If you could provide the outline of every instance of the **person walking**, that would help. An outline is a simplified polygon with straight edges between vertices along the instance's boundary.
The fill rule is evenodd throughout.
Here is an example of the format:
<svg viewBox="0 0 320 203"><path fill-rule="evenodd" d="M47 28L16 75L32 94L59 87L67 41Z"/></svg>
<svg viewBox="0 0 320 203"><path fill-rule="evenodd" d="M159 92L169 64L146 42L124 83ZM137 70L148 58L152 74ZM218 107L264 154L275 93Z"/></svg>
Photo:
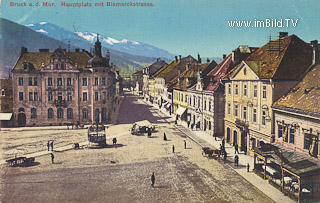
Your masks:
<svg viewBox="0 0 320 203"><path fill-rule="evenodd" d="M51 155L52 165L54 162L54 154L52 152Z"/></svg>
<svg viewBox="0 0 320 203"><path fill-rule="evenodd" d="M175 152L175 146L173 144L172 148L174 154Z"/></svg>
<svg viewBox="0 0 320 203"><path fill-rule="evenodd" d="M235 147L235 154L238 153L239 154L238 148L238 144L236 143L234 147Z"/></svg>
<svg viewBox="0 0 320 203"><path fill-rule="evenodd" d="M237 166L238 167L239 158L238 155L235 155L235 163Z"/></svg>
<svg viewBox="0 0 320 203"><path fill-rule="evenodd" d="M50 143L51 147L51 151L53 151L53 141Z"/></svg>
<svg viewBox="0 0 320 203"><path fill-rule="evenodd" d="M50 149L50 142L48 140L47 144L48 152Z"/></svg>
<svg viewBox="0 0 320 203"><path fill-rule="evenodd" d="M151 186L154 187L155 180L155 176L153 171L151 178L151 182L152 182Z"/></svg>
<svg viewBox="0 0 320 203"><path fill-rule="evenodd" d="M165 131L164 134L164 138L163 136L164 141L167 141L167 137Z"/></svg>
<svg viewBox="0 0 320 203"><path fill-rule="evenodd" d="M227 159L227 153L228 152L224 151L224 161L228 160Z"/></svg>
<svg viewBox="0 0 320 203"><path fill-rule="evenodd" d="M247 167L247 172L251 171L250 170L250 166L248 162Z"/></svg>
<svg viewBox="0 0 320 203"><path fill-rule="evenodd" d="M186 140L184 140L184 146L186 150L186 144L187 146Z"/></svg>
<svg viewBox="0 0 320 203"><path fill-rule="evenodd" d="M222 145L224 149L225 147L225 139L223 138L222 141Z"/></svg>

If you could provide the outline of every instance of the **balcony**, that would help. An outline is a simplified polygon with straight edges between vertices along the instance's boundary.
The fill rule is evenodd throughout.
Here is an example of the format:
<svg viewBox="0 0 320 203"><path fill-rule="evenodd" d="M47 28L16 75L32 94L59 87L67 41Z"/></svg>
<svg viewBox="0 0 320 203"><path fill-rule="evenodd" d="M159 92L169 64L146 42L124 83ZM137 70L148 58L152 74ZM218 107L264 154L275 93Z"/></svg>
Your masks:
<svg viewBox="0 0 320 203"><path fill-rule="evenodd" d="M54 105L57 107L67 107L67 103L66 100L54 100Z"/></svg>
<svg viewBox="0 0 320 203"><path fill-rule="evenodd" d="M244 130L248 131L249 123L248 121L240 120L241 119L236 119L235 124L236 122L237 127L243 128Z"/></svg>

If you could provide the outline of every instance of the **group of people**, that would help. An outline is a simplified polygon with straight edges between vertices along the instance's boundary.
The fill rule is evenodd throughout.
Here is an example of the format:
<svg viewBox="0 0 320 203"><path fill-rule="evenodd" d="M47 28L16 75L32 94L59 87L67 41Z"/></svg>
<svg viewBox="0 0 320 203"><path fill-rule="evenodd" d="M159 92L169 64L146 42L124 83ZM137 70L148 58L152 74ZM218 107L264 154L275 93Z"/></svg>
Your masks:
<svg viewBox="0 0 320 203"><path fill-rule="evenodd" d="M48 141L47 144L48 151L50 151L50 145L51 147L51 151L53 151L53 141L49 142L51 141Z"/></svg>

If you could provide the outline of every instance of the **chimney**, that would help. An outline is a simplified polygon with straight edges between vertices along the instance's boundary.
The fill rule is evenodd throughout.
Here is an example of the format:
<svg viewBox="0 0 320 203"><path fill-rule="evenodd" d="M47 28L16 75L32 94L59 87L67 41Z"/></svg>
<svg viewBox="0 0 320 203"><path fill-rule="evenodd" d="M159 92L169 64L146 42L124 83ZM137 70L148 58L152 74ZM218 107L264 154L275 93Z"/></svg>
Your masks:
<svg viewBox="0 0 320 203"><path fill-rule="evenodd" d="M313 63L313 65L318 63L319 61L318 46L318 42L317 40L313 40L312 42L311 40L311 44L313 48L312 65Z"/></svg>
<svg viewBox="0 0 320 203"><path fill-rule="evenodd" d="M233 50L232 53L232 62L236 64L237 62L238 64L239 56L238 50Z"/></svg>
<svg viewBox="0 0 320 203"><path fill-rule="evenodd" d="M24 47L21 47L21 56L26 53L28 53L28 49Z"/></svg>
<svg viewBox="0 0 320 203"><path fill-rule="evenodd" d="M157 58L157 62L159 62L159 58Z"/></svg>
<svg viewBox="0 0 320 203"><path fill-rule="evenodd" d="M278 32L278 39L285 37L287 37L288 36L288 32Z"/></svg>
<svg viewBox="0 0 320 203"><path fill-rule="evenodd" d="M175 56L175 61L178 62L178 58L179 57Z"/></svg>
<svg viewBox="0 0 320 203"><path fill-rule="evenodd" d="M199 52L198 55L198 63L201 63L201 60Z"/></svg>
<svg viewBox="0 0 320 203"><path fill-rule="evenodd" d="M223 59L225 59L226 58L226 54L223 54Z"/></svg>
<svg viewBox="0 0 320 203"><path fill-rule="evenodd" d="M210 60L207 56L207 64L208 62L209 64Z"/></svg>
<svg viewBox="0 0 320 203"><path fill-rule="evenodd" d="M181 55L179 55L179 60L181 63Z"/></svg>
<svg viewBox="0 0 320 203"><path fill-rule="evenodd" d="M39 49L39 52L49 52L49 49Z"/></svg>
<svg viewBox="0 0 320 203"><path fill-rule="evenodd" d="M76 47L75 52L79 52L80 50L81 49L77 48Z"/></svg>

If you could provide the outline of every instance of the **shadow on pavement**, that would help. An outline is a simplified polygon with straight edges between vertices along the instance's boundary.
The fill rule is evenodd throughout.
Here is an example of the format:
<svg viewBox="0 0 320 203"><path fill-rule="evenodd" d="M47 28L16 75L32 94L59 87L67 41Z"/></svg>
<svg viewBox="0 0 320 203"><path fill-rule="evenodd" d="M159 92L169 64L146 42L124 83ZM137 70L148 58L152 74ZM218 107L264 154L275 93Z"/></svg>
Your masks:
<svg viewBox="0 0 320 203"><path fill-rule="evenodd" d="M157 186L152 186L155 188L169 188L169 186L164 185L161 185Z"/></svg>
<svg viewBox="0 0 320 203"><path fill-rule="evenodd" d="M17 164L10 167L30 167L40 165L40 162L32 162L34 163L26 164Z"/></svg>
<svg viewBox="0 0 320 203"><path fill-rule="evenodd" d="M117 148L122 147L127 145L120 144L116 144L114 145L108 145L104 148Z"/></svg>

